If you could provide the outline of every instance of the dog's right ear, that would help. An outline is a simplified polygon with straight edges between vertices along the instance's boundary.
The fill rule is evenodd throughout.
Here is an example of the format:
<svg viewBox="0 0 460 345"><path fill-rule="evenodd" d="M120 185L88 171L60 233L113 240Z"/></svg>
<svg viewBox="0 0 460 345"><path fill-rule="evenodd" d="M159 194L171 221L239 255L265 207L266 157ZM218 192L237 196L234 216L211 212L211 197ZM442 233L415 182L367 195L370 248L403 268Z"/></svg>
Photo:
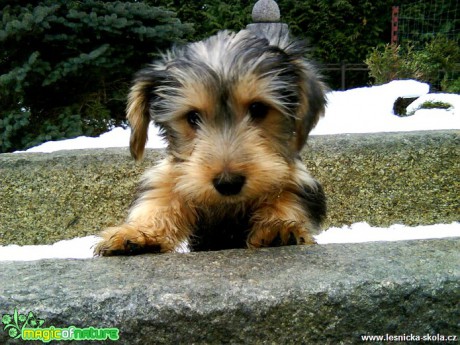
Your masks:
<svg viewBox="0 0 460 345"><path fill-rule="evenodd" d="M148 128L151 120L150 107L150 102L154 86L156 80L154 70L147 68L137 73L132 87L128 96L127 110L127 118L131 126L130 149L131 155L137 160L141 160L143 156L145 147L148 137Z"/></svg>

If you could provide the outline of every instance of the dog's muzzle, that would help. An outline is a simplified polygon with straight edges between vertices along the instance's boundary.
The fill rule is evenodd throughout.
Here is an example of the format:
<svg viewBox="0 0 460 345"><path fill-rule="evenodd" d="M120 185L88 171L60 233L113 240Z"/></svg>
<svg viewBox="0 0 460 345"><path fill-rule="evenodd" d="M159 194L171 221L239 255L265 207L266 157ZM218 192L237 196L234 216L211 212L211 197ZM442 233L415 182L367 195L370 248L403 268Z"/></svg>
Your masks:
<svg viewBox="0 0 460 345"><path fill-rule="evenodd" d="M244 175L233 173L223 173L216 176L213 180L213 184L216 190L222 195L226 196L230 196L239 194L245 183L246 179Z"/></svg>

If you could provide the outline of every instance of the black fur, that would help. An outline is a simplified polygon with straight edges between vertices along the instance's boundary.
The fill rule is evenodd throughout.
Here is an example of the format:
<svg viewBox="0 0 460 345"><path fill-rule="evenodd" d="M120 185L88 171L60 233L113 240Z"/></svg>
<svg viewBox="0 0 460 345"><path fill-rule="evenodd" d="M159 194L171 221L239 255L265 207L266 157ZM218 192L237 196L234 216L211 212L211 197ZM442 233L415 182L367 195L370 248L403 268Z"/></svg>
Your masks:
<svg viewBox="0 0 460 345"><path fill-rule="evenodd" d="M199 215L193 236L190 240L189 246L191 251L211 251L238 248L246 248L246 241L251 227L250 222L250 214L241 213L231 217L229 216L212 223L208 221L207 217Z"/></svg>
<svg viewBox="0 0 460 345"><path fill-rule="evenodd" d="M250 220L252 212L251 211L244 213L244 212L231 216L227 216L217 221L210 223L208 217L204 215L198 215L198 219L193 236L190 240L189 245L191 251L211 251L238 248L247 248L246 241L250 230L252 226ZM320 183L316 181L315 189L308 185L304 185L302 190L295 191L295 194L299 197L306 212L313 223L318 229L325 218L327 209L326 197L323 189ZM274 247L283 245L279 236L270 243L264 244ZM296 240L292 234L287 244L292 245L296 245Z"/></svg>
<svg viewBox="0 0 460 345"><path fill-rule="evenodd" d="M314 189L308 185L304 185L303 191L298 194L302 200L304 208L309 214L311 220L315 222L315 225L319 227L326 217L327 209L326 197L322 185L316 181L316 188Z"/></svg>

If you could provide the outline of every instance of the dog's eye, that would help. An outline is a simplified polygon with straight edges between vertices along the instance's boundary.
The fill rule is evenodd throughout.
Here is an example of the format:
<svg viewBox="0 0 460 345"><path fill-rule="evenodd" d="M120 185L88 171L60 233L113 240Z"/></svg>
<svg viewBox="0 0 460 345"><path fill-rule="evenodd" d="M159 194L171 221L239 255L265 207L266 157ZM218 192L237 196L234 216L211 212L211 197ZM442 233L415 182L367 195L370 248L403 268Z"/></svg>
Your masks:
<svg viewBox="0 0 460 345"><path fill-rule="evenodd" d="M186 115L187 121L192 128L196 129L199 125L201 122L201 117L198 111L191 111Z"/></svg>
<svg viewBox="0 0 460 345"><path fill-rule="evenodd" d="M269 109L269 107L265 104L261 102L255 102L249 105L249 112L252 119L257 120L262 120L267 116Z"/></svg>

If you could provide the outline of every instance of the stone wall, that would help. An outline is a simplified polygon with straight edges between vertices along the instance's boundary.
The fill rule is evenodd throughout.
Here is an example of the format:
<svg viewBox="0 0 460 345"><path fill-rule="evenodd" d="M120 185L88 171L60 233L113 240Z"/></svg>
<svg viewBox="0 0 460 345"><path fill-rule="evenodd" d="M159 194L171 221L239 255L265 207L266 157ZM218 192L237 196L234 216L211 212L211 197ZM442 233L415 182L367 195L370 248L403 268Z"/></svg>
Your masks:
<svg viewBox="0 0 460 345"><path fill-rule="evenodd" d="M310 171L324 186L328 199L329 214L324 227L337 226L364 221L374 225L386 226L397 223L411 225L441 223L448 223L459 220L459 206L458 199L460 162L459 151L459 131L453 130L401 133L337 135L311 137L302 155L304 161ZM121 223L125 218L139 178L143 171L164 155L162 150L148 150L146 160L137 165L130 157L127 149L96 149L57 152L48 154L28 153L0 155L0 245L13 243L22 244L52 243L58 240L98 233L101 228Z"/></svg>
<svg viewBox="0 0 460 345"><path fill-rule="evenodd" d="M362 335L412 335L416 336L459 335L460 285L460 240L444 240L281 247L256 250L234 250L180 254L145 255L134 257L114 257L83 260L44 260L36 262L16 262L3 265L0 271L0 314L12 314L15 307L22 315L31 312L45 322L42 327L119 328L119 344L360 344ZM12 341L0 327L0 344L26 344L22 341Z"/></svg>

